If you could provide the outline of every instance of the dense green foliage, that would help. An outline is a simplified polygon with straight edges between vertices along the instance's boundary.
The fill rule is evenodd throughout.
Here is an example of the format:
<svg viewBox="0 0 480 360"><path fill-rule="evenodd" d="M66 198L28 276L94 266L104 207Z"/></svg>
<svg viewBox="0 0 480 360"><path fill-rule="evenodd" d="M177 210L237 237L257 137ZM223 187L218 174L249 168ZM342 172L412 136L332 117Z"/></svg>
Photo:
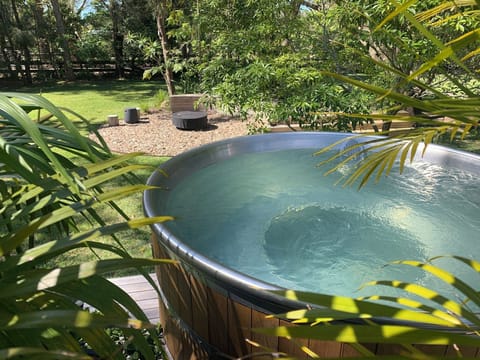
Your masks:
<svg viewBox="0 0 480 360"><path fill-rule="evenodd" d="M313 11L303 12L289 1L264 1L250 2L247 6L234 1L227 2L219 12L219 2L210 1L200 10L200 19L202 30L211 41L205 48L202 55L199 76L203 90L219 96L222 106L231 112L238 112L245 117L252 112L258 119L276 123L282 122L307 124L316 129L329 129L348 130L348 125L345 119L336 118L325 121L317 115L321 112L330 112L343 111L357 112L366 111L370 99L360 91L334 82L322 76L321 69L332 69L334 62L330 50L325 48L325 35L322 31L321 15Z"/></svg>
<svg viewBox="0 0 480 360"><path fill-rule="evenodd" d="M396 161L400 159L400 172L408 160L412 161L422 143L426 146L441 136L447 136L452 140L458 137L462 139L473 134L478 134L480 100L479 99L478 50L480 27L472 28L465 26L456 31L445 33L443 27L459 19L474 17L478 19L479 9L474 1L467 1L457 8L447 2L418 13L411 9L398 8L377 25L376 31L380 31L398 18L404 19L411 24L411 31L426 43L425 47L433 49L420 58L421 62L414 63L414 67L403 70L386 61L367 56L379 69L383 69L395 82L381 85L332 72L324 72L325 75L371 92L380 98L388 100L389 107L376 114L365 114L366 118L381 119L392 122L397 119L408 120L415 124L415 128L386 141L374 141L371 145L377 150L372 152L368 148L355 151L331 171L335 170L347 163L355 160L358 155L366 155L365 160L357 164L355 171L347 177L346 184L352 184L359 180L362 187L369 179L375 176L377 180L385 173L389 173ZM390 115L401 109L410 109L410 116ZM348 153L343 151L338 157ZM404 38L400 36L399 43Z"/></svg>
<svg viewBox="0 0 480 360"><path fill-rule="evenodd" d="M92 0L87 9L82 1L46 1L22 0L20 5L5 1L0 3L4 15L0 35L3 51L0 56L10 78L19 78L27 82L52 76L68 78L90 76L96 72L123 77L132 74L140 78L142 68L146 69L143 77L150 78L162 73L169 92L202 92L209 95L208 100L229 111L256 118L259 131L268 123L295 123L318 130L352 131L359 122L372 122L367 118L338 115L364 113L398 104L384 97L379 99L369 92L345 82L341 82L324 75L324 71L345 75L417 98L428 96L431 92L403 80L401 74L409 74L435 54L438 45L405 16L393 17L379 28L379 19L383 19L395 9L395 2L358 0L354 1L247 1L219 0L176 1ZM468 12L466 16L452 16L450 21L442 21L436 14L431 20L430 32L442 43L478 27L479 19ZM457 64L445 63L417 79L430 84L463 69ZM410 3L410 11L415 14L440 4L440 0ZM99 61L114 63L114 71L98 69ZM83 70L75 68L77 60L85 65ZM36 71L37 61L46 65Z"/></svg>
<svg viewBox="0 0 480 360"><path fill-rule="evenodd" d="M19 1L0 1L0 9L3 15L0 20L0 43L2 47L0 54L0 63L3 75L12 80L20 80L28 84L37 81L56 79L91 78L97 71L102 75L113 75L119 78L131 74L141 77L140 66L144 66L144 56L138 43L132 41L135 37L144 36L155 38L156 34L155 19L150 8L146 2L133 0L83 1L50 0L46 1L29 0ZM109 68L112 63L115 68Z"/></svg>
<svg viewBox="0 0 480 360"><path fill-rule="evenodd" d="M325 74L330 73L339 74L408 96L419 99L431 96L431 91L405 79L402 74L410 74L435 55L439 45L477 28L480 20L469 12L452 14L452 20L441 22L441 15L435 14L429 19L433 26L428 27L429 36L406 16L392 16L384 25L379 22L396 9L393 1L362 1L344 2L320 1L312 2L310 7L301 6L302 1L258 1L254 2L205 0L197 2L195 10L187 12L181 7L173 8L166 22L172 26L168 33L173 42L182 43L183 55L180 67L179 58L172 55L168 62L186 79L198 86L194 90L211 95L210 100L229 111L258 118L260 131L264 123L297 122L313 129L351 131L360 122L372 122L371 118L346 115L365 113L387 108L387 114L395 114L400 103L384 96L378 97L368 89L356 86L350 82L339 81ZM459 77L465 69L451 61L423 72L417 80L430 85L445 78L451 84L450 74ZM411 2L409 12L428 14L426 10L441 3L441 1ZM474 59L469 59L465 65L474 64ZM476 76L471 73L468 79Z"/></svg>
<svg viewBox="0 0 480 360"><path fill-rule="evenodd" d="M155 330L136 303L123 291L102 277L113 271L130 267L141 271L142 266L162 263L162 261L132 258L115 235L120 232L168 219L168 217L144 220L128 218L117 204L117 200L146 189L145 185L136 183L131 174L145 166L133 165L128 162L135 154L119 157L112 155L106 146L99 144L80 134L72 121L56 107L40 96L20 93L1 93L0 99L0 268L0 358L88 358L87 353L95 354L102 358L123 359L126 352L122 347L131 341L144 357L152 359L160 346ZM96 253L97 259L87 262L72 258L68 265L60 266L56 260L59 256L72 255L77 248ZM109 207L111 213L118 213L124 220L112 221L98 212L103 207ZM41 108L49 114L37 122L28 117L28 112ZM129 342L119 344L111 334L112 327L118 329ZM97 240L101 236L111 236L116 241L109 244ZM148 341L142 329L149 329L153 343ZM115 179L124 179L120 185L109 186ZM99 255L101 251L108 253L108 259Z"/></svg>

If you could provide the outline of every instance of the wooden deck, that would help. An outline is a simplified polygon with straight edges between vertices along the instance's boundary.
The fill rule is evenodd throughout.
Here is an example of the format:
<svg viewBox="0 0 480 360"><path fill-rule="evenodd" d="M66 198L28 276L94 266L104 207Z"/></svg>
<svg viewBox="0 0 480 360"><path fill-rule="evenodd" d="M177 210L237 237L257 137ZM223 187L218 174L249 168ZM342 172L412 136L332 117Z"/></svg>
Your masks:
<svg viewBox="0 0 480 360"><path fill-rule="evenodd" d="M138 275L134 276L130 276L108 279L113 283L120 287L134 299L150 320L150 322L156 324L160 322L159 311L159 301L157 293L142 275ZM150 274L151 278L158 284L155 274Z"/></svg>

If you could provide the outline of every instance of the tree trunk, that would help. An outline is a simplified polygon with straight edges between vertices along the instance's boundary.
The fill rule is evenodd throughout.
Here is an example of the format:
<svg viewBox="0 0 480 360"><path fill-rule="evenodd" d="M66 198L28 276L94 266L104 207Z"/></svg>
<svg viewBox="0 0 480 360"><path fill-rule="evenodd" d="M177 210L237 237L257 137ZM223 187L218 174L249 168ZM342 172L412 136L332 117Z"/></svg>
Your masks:
<svg viewBox="0 0 480 360"><path fill-rule="evenodd" d="M7 64L9 73L9 78L14 81L19 80L18 65L16 59L12 56L8 50L7 46L8 46L5 38L2 34L2 36L0 36L0 45L5 62Z"/></svg>
<svg viewBox="0 0 480 360"><path fill-rule="evenodd" d="M12 31L13 25L11 17L10 18L11 12L10 5L6 2L0 2L0 21L1 25L0 28L2 32L2 36L0 37L2 52L9 69L9 75L12 80L19 80L19 78L21 67L21 60L19 56L14 42L12 38Z"/></svg>
<svg viewBox="0 0 480 360"><path fill-rule="evenodd" d="M64 20L61 12L58 0L50 0L55 18L56 22L56 27L60 41L61 46L63 51L64 67L65 73L65 78L68 80L74 80L74 76L69 46L65 32Z"/></svg>
<svg viewBox="0 0 480 360"><path fill-rule="evenodd" d="M10 46L7 49L10 59L10 64L14 63L14 68L10 65L12 70L11 74L13 75L13 80L18 80L20 76L21 72L21 60L17 54L17 50L11 36L7 36L8 42Z"/></svg>
<svg viewBox="0 0 480 360"><path fill-rule="evenodd" d="M31 71L31 55L30 50L27 43L23 42L24 43L19 44L23 51L23 55L25 60L24 63L24 70L22 69L24 83L28 84L32 84L33 82ZM12 0L11 3L13 13L16 25L18 29L23 29L19 14L16 5L15 0Z"/></svg>
<svg viewBox="0 0 480 360"><path fill-rule="evenodd" d="M31 55L29 47L24 45L23 48L23 52L25 60L24 64L25 68L24 74L25 78L24 82L27 84L32 84L33 82L31 70Z"/></svg>
<svg viewBox="0 0 480 360"><path fill-rule="evenodd" d="M44 57L49 53L48 45L46 42L46 28L47 28L45 20L43 16L43 9L42 0L36 0L32 6L32 11L34 15L35 23L35 36L37 40L38 54L39 60L42 65L45 61L46 62L50 60Z"/></svg>
<svg viewBox="0 0 480 360"><path fill-rule="evenodd" d="M120 29L121 19L120 7L116 0L110 0L110 4L109 9L112 22L112 39L115 61L115 69L117 78L125 78L124 68L123 49L124 36Z"/></svg>
<svg viewBox="0 0 480 360"><path fill-rule="evenodd" d="M165 1L162 1L160 5L159 4L156 10L157 33L161 44L165 69L163 73L169 96L176 94L173 80L173 75L169 59L169 49L166 32L165 25L165 20L167 11L167 7Z"/></svg>

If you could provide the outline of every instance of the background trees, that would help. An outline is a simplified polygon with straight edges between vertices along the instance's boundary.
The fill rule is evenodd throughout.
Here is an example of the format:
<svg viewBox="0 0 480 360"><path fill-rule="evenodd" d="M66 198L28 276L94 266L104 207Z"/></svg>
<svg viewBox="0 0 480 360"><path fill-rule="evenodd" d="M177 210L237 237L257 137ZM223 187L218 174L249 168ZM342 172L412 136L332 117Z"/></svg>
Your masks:
<svg viewBox="0 0 480 360"><path fill-rule="evenodd" d="M374 101L374 96L349 84L321 75L324 71L338 73L394 90L405 95L422 98L430 93L405 81L400 74L409 74L435 54L438 44L427 37L404 15L392 18L380 27L378 23L396 9L392 1L353 0L348 2L329 0L302 1L298 0L255 1L181 0L142 1L136 0L26 0L16 1L0 0L0 68L4 78L20 79L27 83L49 79L74 79L98 74L119 77L132 76L150 78L161 73L171 95L176 92L202 92L212 95L211 99L229 111L242 115L255 114L261 127L265 118L272 122L295 122L318 129L348 130L357 123L368 120L337 115L328 117L321 115L327 112L359 113L390 106L392 112L398 111L395 102L385 99ZM480 20L470 12L466 12L429 29L438 41L446 43L449 38L477 28ZM422 82L442 81L461 68L452 62L446 63L423 75ZM409 10L412 16L440 4L440 0L414 2Z"/></svg>
<svg viewBox="0 0 480 360"><path fill-rule="evenodd" d="M1 0L0 7L2 14L0 21L0 43L1 47L0 66L2 77L29 83L51 79L61 79L72 80L76 77L83 77L87 68L93 71L99 68L105 70L107 64L114 64L113 75L119 78L125 76L125 71L144 64L143 57L138 55L138 45L135 51L131 51L127 39L130 34L138 34L151 37L156 37L155 20L151 8L144 1L124 0L95 0L89 1L81 0L25 0L17 1ZM140 64L135 61L141 60Z"/></svg>

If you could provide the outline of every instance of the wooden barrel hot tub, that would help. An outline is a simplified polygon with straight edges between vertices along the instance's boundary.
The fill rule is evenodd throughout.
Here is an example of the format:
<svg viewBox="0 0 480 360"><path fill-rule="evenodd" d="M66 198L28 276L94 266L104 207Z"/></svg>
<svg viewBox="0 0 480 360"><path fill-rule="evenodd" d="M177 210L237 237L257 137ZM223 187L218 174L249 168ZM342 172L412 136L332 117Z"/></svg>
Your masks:
<svg viewBox="0 0 480 360"><path fill-rule="evenodd" d="M252 359L272 359L263 350L251 345L256 343L278 352L298 357L306 357L297 344L283 338L264 336L252 332L251 328L290 325L287 321L269 318L265 315L281 313L292 309L305 308L305 304L288 300L267 291L279 288L228 268L193 250L189 245L177 238L168 227L168 223L152 225L152 245L155 258L169 258L178 260L178 264L157 266L156 273L161 288L160 315L168 351L172 359L230 359L257 353ZM159 188L146 191L143 199L146 216L173 215L163 212L170 191L177 183L197 170L241 153L310 147L318 149L343 138L345 134L331 133L281 133L237 138L210 144L179 155L163 164L149 179L148 184ZM331 358L361 356L351 345L341 343L310 340L304 340L300 344L307 346L321 357ZM399 349L395 345L365 344L368 349L378 355L396 354ZM421 346L432 355L455 356L454 346ZM473 357L478 355L478 349L473 347L462 349L463 355ZM472 166L472 158L457 159L461 166L468 168ZM440 153L441 161L450 161L448 153ZM473 162L480 163L478 158Z"/></svg>

